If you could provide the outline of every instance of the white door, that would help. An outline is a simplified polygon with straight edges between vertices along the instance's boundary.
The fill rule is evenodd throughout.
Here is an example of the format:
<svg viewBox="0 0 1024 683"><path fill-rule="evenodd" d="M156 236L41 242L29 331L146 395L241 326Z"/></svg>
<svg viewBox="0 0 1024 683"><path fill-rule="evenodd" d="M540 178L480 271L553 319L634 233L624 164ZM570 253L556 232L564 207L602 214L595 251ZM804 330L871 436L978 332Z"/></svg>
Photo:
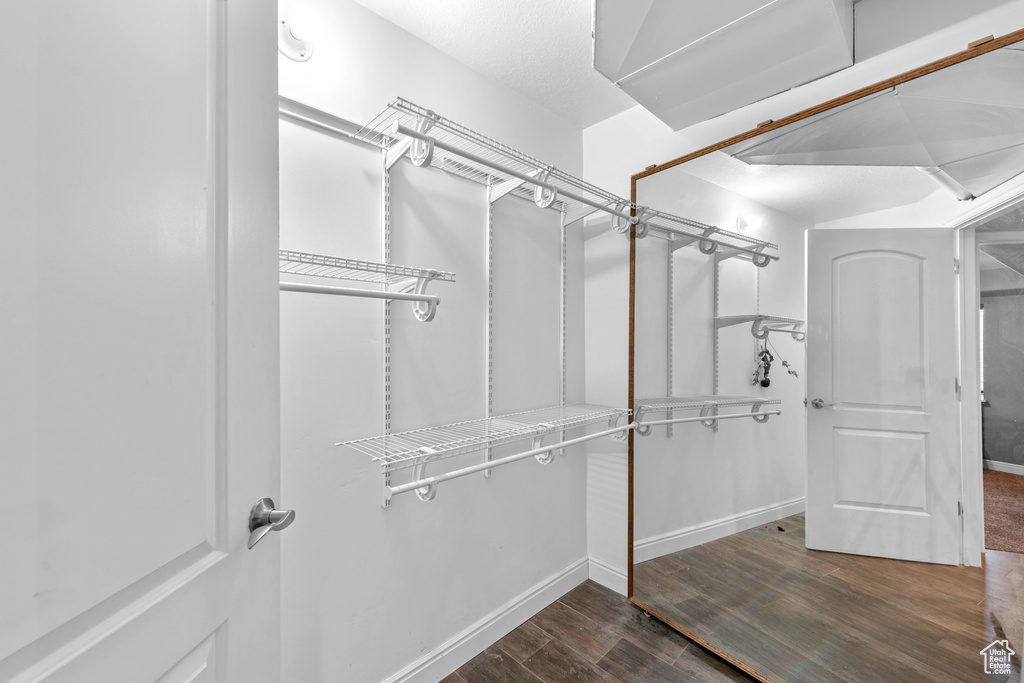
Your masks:
<svg viewBox="0 0 1024 683"><path fill-rule="evenodd" d="M3 104L0 122L0 482L4 519L0 542L0 680L89 683L270 682L278 679L279 541L275 532L247 551L247 514L258 497L279 495L278 438L276 4L268 0L38 0L4 4L9 33L0 44Z"/></svg>
<svg viewBox="0 0 1024 683"><path fill-rule="evenodd" d="M807 548L959 565L961 532L958 508L960 485L956 275L954 271L955 231L934 229L867 230L812 230L808 235L808 479L806 544Z"/></svg>

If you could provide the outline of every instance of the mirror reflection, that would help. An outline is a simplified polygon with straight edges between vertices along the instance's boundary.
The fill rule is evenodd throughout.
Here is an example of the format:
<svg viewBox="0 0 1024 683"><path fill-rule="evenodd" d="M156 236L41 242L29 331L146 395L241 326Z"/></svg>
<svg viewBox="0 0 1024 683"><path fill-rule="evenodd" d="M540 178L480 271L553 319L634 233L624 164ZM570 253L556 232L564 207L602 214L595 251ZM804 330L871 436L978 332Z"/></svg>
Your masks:
<svg viewBox="0 0 1024 683"><path fill-rule="evenodd" d="M636 246L634 406L641 427L633 439L632 600L763 680L977 680L981 649L998 638L1024 652L1024 625L1012 607L1020 597L1010 575L1024 574L1024 536L1017 545L997 541L996 526L1012 527L1012 514L1024 514L1024 453L1016 428L1021 417L1011 370L1024 374L1019 342L1024 314L1024 232L1024 50L1017 43L639 179L636 200L764 243L780 259L760 266L749 255L722 248L708 256L696 245L653 231Z"/></svg>

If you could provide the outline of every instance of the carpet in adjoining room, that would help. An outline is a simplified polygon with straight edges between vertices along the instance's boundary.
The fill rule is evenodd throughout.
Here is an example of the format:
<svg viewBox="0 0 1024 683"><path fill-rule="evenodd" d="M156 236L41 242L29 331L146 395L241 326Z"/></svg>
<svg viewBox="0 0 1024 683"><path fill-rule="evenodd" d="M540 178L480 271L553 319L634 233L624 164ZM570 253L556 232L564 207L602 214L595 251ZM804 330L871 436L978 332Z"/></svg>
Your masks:
<svg viewBox="0 0 1024 683"><path fill-rule="evenodd" d="M984 473L984 495L985 545L987 549L1019 553L1024 553L1024 476L994 470L986 469Z"/></svg>

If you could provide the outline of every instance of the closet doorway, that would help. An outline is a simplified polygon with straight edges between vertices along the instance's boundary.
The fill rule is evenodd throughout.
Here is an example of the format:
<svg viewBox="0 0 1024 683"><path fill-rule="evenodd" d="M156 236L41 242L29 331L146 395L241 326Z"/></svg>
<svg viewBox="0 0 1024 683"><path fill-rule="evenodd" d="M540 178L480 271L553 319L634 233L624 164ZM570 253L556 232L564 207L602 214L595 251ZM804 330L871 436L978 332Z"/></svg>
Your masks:
<svg viewBox="0 0 1024 683"><path fill-rule="evenodd" d="M980 308L981 386L985 537L985 549L1024 554L1024 205L1018 204L977 226Z"/></svg>

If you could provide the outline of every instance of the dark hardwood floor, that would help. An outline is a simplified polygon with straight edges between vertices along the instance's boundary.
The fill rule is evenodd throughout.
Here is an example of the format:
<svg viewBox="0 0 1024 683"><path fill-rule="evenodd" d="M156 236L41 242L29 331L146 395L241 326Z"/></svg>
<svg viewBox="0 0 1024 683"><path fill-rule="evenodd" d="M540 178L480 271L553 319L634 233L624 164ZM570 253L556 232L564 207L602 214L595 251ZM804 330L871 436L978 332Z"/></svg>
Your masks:
<svg viewBox="0 0 1024 683"><path fill-rule="evenodd" d="M658 621L648 616L621 596L591 581L587 581L571 591L446 678L442 683L525 683L610 682L665 683L692 681L707 683L722 683L753 680Z"/></svg>
<svg viewBox="0 0 1024 683"><path fill-rule="evenodd" d="M807 550L804 546L804 518L799 515L637 565L634 570L634 598L702 641L744 663L766 680L781 681L866 682L1019 681L1024 640L1024 555L987 550L983 568L944 566ZM986 675L980 651L996 639L1008 639L1014 652L1011 675Z"/></svg>

